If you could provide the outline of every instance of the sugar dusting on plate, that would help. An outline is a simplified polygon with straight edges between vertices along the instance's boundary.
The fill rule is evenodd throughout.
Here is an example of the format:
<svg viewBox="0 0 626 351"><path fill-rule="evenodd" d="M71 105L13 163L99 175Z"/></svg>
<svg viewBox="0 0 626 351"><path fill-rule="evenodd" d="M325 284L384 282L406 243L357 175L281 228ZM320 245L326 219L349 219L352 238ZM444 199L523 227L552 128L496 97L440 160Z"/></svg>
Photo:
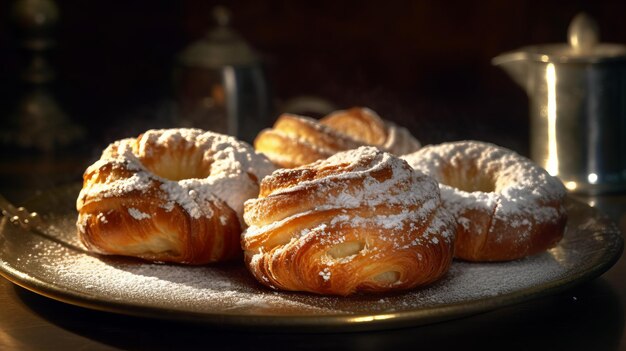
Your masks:
<svg viewBox="0 0 626 351"><path fill-rule="evenodd" d="M425 288L401 293L381 295L358 295L347 297L320 296L302 293L278 292L265 288L254 280L242 263L236 262L225 264L193 267L147 263L135 260L87 255L33 235L25 243L17 239L26 233L22 230L9 225L1 229L4 240L0 240L0 266L9 266L15 271L43 282L54 289L93 300L137 307L148 307L163 311L164 318L171 311L199 314L255 316L317 316L391 313L449 306L453 304L463 304L544 289L551 284L574 281L586 270L594 269L599 264L607 265L622 245L621 235L614 225L590 215L579 205L569 207L572 215L565 237L558 246L544 253L516 261L499 263L472 263L455 261L447 275L439 281ZM59 216L54 220L55 232L74 245L78 245L73 224L75 214Z"/></svg>
<svg viewBox="0 0 626 351"><path fill-rule="evenodd" d="M488 298L528 288L563 277L570 268L560 263L551 252L513 262L481 264L461 262L455 262L446 276L440 281L426 288L392 295L359 295L347 298L286 292L276 292L263 287L254 280L243 265L236 262L223 265L194 267L147 263L139 261L93 256L77 253L49 242L42 241L25 260L33 260L44 269L54 284L105 300L143 306L152 306L166 309L205 313L237 313L243 311L265 314L334 314L377 313L419 309Z"/></svg>

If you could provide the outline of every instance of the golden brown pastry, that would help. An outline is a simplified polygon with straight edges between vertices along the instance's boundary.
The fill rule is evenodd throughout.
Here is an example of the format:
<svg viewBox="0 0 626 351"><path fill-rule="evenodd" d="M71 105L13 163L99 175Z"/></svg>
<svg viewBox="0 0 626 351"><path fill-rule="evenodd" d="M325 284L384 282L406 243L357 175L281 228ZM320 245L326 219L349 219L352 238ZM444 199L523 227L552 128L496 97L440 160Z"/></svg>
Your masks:
<svg viewBox="0 0 626 351"><path fill-rule="evenodd" d="M373 147L362 147L357 149L339 153L327 159L294 169L279 169L262 181L258 199L248 200L245 204L244 218L249 226L242 236L246 264L258 281L273 289L310 292L320 294L348 295L360 291L378 292L407 289L428 284L440 278L449 268L453 255L455 221L442 206L437 183L433 179L413 170L405 161Z"/></svg>
<svg viewBox="0 0 626 351"><path fill-rule="evenodd" d="M462 141L424 147L415 153L403 156L415 169L431 176L439 181L444 205L456 217L458 224L456 246L456 257L471 261L503 261L516 259L541 252L555 245L562 238L567 219L564 203L566 191L561 182L528 159L510 150L487 143L472 141Z"/></svg>
<svg viewBox="0 0 626 351"><path fill-rule="evenodd" d="M105 149L100 159L85 170L83 187L77 200L78 217L77 226L80 239L90 249L98 253L139 257L147 260L199 264L235 258L241 254L240 241L244 200L258 196L258 181L275 169L264 156L255 153L251 146L225 135L193 129L148 130L138 137L116 141Z"/></svg>
<svg viewBox="0 0 626 351"><path fill-rule="evenodd" d="M292 168L331 156L338 152L352 149L366 145L376 146L382 150L398 155L406 154L415 151L420 148L420 143L404 128L382 119L373 111L367 108L354 107L350 109L333 112L320 120L307 117L288 114L284 114L279 117L272 129L266 129L260 132L255 140L254 145L256 150L268 156L272 162L281 167Z"/></svg>
<svg viewBox="0 0 626 351"><path fill-rule="evenodd" d="M366 145L375 146L382 150L398 156L414 152L422 146L417 139L413 137L407 129L399 126L390 121L384 120L375 112L368 108L358 107L354 107L349 109L336 111L326 116L320 120L320 124L328 126Z"/></svg>

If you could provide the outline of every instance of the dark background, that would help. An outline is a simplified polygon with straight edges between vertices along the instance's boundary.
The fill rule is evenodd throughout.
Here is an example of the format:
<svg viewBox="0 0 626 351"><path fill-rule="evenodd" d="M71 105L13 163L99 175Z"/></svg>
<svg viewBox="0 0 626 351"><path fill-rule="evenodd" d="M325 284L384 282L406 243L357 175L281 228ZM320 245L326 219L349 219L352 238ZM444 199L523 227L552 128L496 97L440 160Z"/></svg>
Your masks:
<svg viewBox="0 0 626 351"><path fill-rule="evenodd" d="M526 94L490 61L496 55L525 45L565 41L568 23L580 11L586 11L598 21L603 41L626 44L626 1L487 0L449 1L405 0L298 1L278 0L246 1L157 0L152 1L56 0L62 16L54 34L58 44L49 57L58 75L52 91L73 121L85 127L90 137L79 148L93 159L112 140L133 135L162 121L164 101L172 100L172 73L177 53L204 34L211 25L211 10L216 4L227 5L233 13L233 27L263 56L278 106L301 94L325 97L340 107L364 105L407 127L424 143L470 138L491 141L528 154L528 111ZM617 349L626 343L623 333L624 264L619 265L601 278L554 296L472 317L424 327L381 332L327 335L241 334L190 325L111 315L66 305L28 292L0 279L0 302L5 297L4 325L10 325L4 340L22 345L76 345L75 349L117 347L126 349L175 348L183 341L202 345L227 340L234 349L252 346L262 349L280 340L309 350L337 344L345 348L374 349L378 348L415 349L415 345L436 345L440 350L459 346L520 349ZM82 153L77 159L9 156L13 150L0 145L0 193L17 203L32 195L31 189L45 190L68 181L75 185L89 162ZM6 124L24 90L18 77L25 62L11 14L12 1L0 0L0 128ZM624 231L623 198L619 196L600 201L601 209L613 215ZM479 337L487 330L488 338Z"/></svg>
<svg viewBox="0 0 626 351"><path fill-rule="evenodd" d="M95 149L119 137L133 135L152 125L164 108L162 103L173 96L172 75L177 53L204 34L212 26L211 10L216 4L226 5L233 13L232 26L262 55L274 92L276 107L293 97L308 95L323 97L340 107L363 105L371 107L384 117L406 126L424 143L473 138L496 142L527 155L528 111L526 94L498 68L490 64L491 57L525 45L566 41L568 23L579 11L586 11L599 22L602 41L626 43L626 1L543 1L525 0L501 1L392 1L366 0L301 2L282 0L250 1L98 1L58 0L61 17L54 34L58 44L51 54L51 61L58 75L52 91L73 121L86 127ZM11 14L12 0L0 3L0 122L7 119L20 93L18 76L24 60Z"/></svg>

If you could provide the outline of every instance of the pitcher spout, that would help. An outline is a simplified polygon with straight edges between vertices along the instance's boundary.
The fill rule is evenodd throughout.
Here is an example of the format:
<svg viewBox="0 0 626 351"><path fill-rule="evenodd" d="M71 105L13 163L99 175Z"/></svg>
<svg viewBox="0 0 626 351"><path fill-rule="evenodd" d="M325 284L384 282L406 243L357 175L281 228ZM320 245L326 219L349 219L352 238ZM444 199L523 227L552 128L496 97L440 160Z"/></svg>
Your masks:
<svg viewBox="0 0 626 351"><path fill-rule="evenodd" d="M530 95L529 72L529 58L527 52L523 51L516 51L502 54L497 56L492 59L492 64L501 68L521 87Z"/></svg>

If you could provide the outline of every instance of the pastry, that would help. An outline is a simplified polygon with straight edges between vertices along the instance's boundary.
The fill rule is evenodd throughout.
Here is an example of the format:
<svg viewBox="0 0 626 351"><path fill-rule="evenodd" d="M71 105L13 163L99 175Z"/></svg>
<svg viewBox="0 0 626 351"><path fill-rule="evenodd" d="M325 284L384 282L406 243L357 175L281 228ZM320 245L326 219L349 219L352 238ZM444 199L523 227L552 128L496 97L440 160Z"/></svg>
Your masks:
<svg viewBox="0 0 626 351"><path fill-rule="evenodd" d="M390 121L384 120L375 112L368 108L353 107L349 109L336 111L326 116L320 120L320 124L328 126L366 145L376 146L382 150L397 155L402 155L414 152L421 147L420 142L414 137L410 133L406 128L401 127Z"/></svg>
<svg viewBox="0 0 626 351"><path fill-rule="evenodd" d="M330 158L292 169L279 169L263 180L258 198L245 201L244 219L249 226L241 237L245 260L249 269L259 282L274 289L338 295L347 295L362 291L377 292L403 290L425 285L439 279L449 268L453 255L455 222L453 218L442 206L437 183L431 178L413 170L404 160L373 147L362 147L352 150L338 153Z"/></svg>
<svg viewBox="0 0 626 351"><path fill-rule="evenodd" d="M456 245L456 257L470 261L503 261L516 259L541 252L555 245L562 238L567 218L564 202L566 191L562 183L530 160L510 150L488 143L473 141L461 141L427 146L412 154L403 157L415 169L431 176L439 182L444 205L455 217L458 223Z"/></svg>
<svg viewBox="0 0 626 351"><path fill-rule="evenodd" d="M365 145L375 146L385 151L400 155L416 151L420 147L420 143L404 128L382 119L373 111L367 108L356 107L346 110L336 111L319 120L307 117L290 114L284 114L280 116L272 128L261 131L254 142L255 149L259 152L263 153L273 162L280 167L291 168L329 157L340 151L350 150Z"/></svg>
<svg viewBox="0 0 626 351"><path fill-rule="evenodd" d="M241 256L240 237L244 223L242 219L244 200L257 197L260 179L274 170L274 166L263 156L255 153L251 146L228 136L196 129L166 129L148 131L136 138L123 139L110 144L103 152L101 158L85 170L83 187L77 199L78 218L77 225L80 240L92 251L104 254L133 256L153 261L199 264L230 259Z"/></svg>

